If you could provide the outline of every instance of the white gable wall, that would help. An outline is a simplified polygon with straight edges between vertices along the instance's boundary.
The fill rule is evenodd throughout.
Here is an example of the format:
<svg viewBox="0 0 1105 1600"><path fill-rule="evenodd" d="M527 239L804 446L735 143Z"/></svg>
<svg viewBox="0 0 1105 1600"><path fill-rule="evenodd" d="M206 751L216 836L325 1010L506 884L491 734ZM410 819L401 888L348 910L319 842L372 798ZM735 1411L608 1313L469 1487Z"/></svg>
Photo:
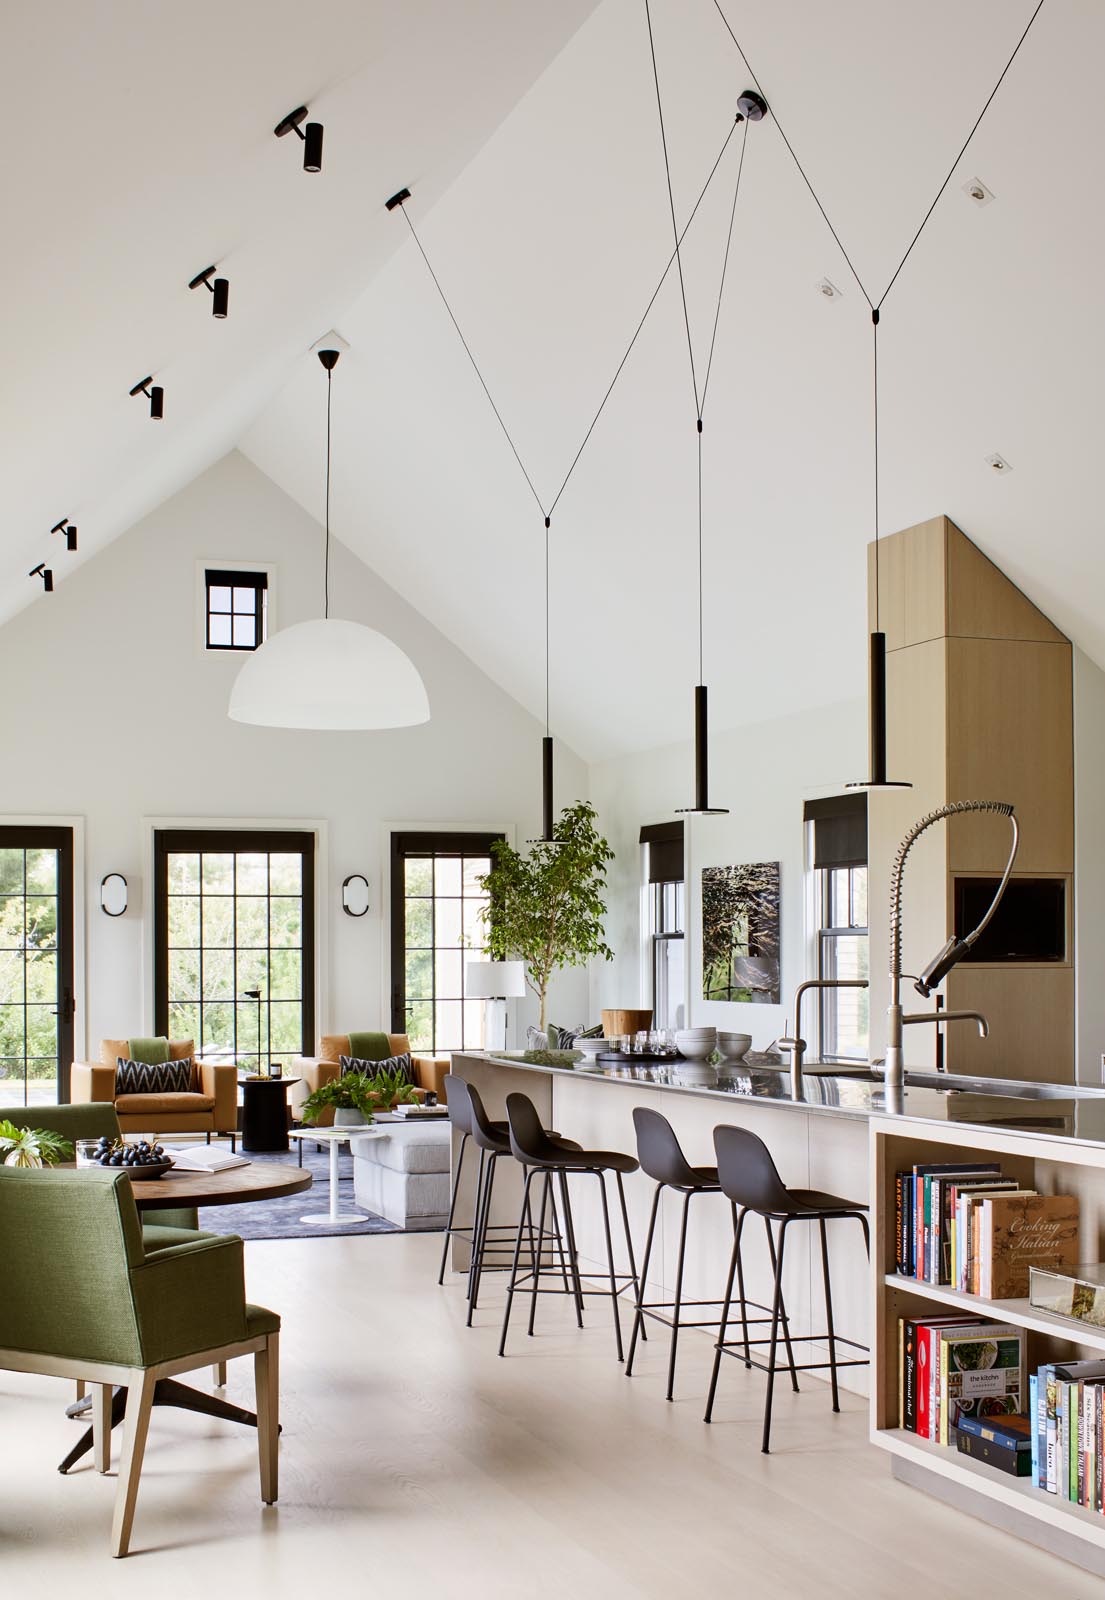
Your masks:
<svg viewBox="0 0 1105 1600"><path fill-rule="evenodd" d="M243 657L198 649L197 568L203 560L273 566L273 627L321 615L322 532L316 523L237 452L230 453L81 569L66 575L64 551L53 551L57 588L0 630L0 750L0 819L83 818L84 962L76 984L88 1001L78 1019L77 1054L106 1037L153 1030L150 844L153 820L234 825L321 823L317 893L321 977L315 1017L320 1030L375 1026L389 1021L388 836L394 827L499 828L516 841L539 831L541 726L335 539L331 545L331 613L374 625L395 639L423 672L432 718L423 727L378 733L321 733L253 728L229 721L225 706ZM587 973L577 969L554 981L549 1014L559 1020L578 1021L587 1006ZM557 805L586 796L586 768L569 750L557 744ZM117 870L130 880L130 909L115 921L99 910L99 880ZM371 885L371 912L357 921L341 910L341 879L362 871Z"/></svg>

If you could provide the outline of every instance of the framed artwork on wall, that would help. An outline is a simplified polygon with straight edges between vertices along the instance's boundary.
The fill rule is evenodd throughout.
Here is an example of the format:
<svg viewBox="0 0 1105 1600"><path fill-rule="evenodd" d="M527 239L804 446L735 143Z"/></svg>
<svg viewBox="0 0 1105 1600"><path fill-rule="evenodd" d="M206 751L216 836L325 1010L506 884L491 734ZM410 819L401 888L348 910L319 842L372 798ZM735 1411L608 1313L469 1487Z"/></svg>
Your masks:
<svg viewBox="0 0 1105 1600"><path fill-rule="evenodd" d="M778 862L702 868L702 998L713 1001L779 1004L780 997L780 866Z"/></svg>

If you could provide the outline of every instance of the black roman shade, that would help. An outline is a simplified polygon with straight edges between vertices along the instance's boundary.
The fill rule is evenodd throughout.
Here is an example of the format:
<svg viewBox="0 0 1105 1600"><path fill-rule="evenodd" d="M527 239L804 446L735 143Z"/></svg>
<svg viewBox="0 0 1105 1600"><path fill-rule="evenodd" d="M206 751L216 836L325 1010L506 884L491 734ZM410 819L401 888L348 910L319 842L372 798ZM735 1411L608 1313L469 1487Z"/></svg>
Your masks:
<svg viewBox="0 0 1105 1600"><path fill-rule="evenodd" d="M671 821L660 824L641 826L640 843L649 845L649 883L682 882L684 875L684 826L682 821Z"/></svg>
<svg viewBox="0 0 1105 1600"><path fill-rule="evenodd" d="M816 868L861 866L867 864L867 797L864 792L804 802L804 821L814 823L814 855L813 864Z"/></svg>

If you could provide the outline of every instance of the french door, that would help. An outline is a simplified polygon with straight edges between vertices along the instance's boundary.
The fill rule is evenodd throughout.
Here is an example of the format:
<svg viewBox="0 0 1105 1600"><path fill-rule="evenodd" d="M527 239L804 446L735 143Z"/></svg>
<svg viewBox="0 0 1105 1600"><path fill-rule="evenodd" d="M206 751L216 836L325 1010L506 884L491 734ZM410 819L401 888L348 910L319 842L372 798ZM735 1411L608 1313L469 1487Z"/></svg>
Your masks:
<svg viewBox="0 0 1105 1600"><path fill-rule="evenodd" d="M70 1072L74 1049L73 901L73 829L58 827L0 826L0 1103L29 1105L68 1101Z"/></svg>
<svg viewBox="0 0 1105 1600"><path fill-rule="evenodd" d="M482 1047L485 1001L467 998L467 962L485 955L486 925L483 914L489 899L477 881L492 869L491 845L501 834L416 832L392 834L391 877L391 922L392 1032L407 1033L413 1050L433 1054Z"/></svg>

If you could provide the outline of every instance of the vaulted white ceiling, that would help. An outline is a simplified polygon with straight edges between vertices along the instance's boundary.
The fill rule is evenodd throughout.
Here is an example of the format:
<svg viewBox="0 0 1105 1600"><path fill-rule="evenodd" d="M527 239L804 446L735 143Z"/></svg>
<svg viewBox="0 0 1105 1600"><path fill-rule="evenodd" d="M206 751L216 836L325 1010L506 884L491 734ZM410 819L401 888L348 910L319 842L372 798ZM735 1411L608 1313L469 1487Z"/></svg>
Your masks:
<svg viewBox="0 0 1105 1600"><path fill-rule="evenodd" d="M4 178L25 252L5 258L4 514L6 609L26 599L19 540L40 560L43 529L64 512L82 518L82 543L111 536L234 442L314 515L322 516L323 378L307 346L334 325L352 345L335 374L334 532L532 710L543 711L543 522L401 218L380 209L390 191L410 185L410 212L545 508L551 503L672 249L643 0L537 7L482 0L365 5L198 7L156 15L137 3L111 6L75 36L28 11L10 26L28 65L12 120L28 134ZM1048 0L885 304L880 329L882 527L886 532L944 510L1091 654L1105 663L1105 554L1096 511L1098 379L1105 347L1097 290L1105 233L1098 203L1097 63L1105 46L1105 11L1086 0ZM717 724L731 725L863 693L865 545L872 532L871 327L867 305L770 118L751 128L705 415L706 674ZM552 518L553 729L591 757L687 735L695 677L695 415L677 279L671 274ZM1029 0L932 0L924 7L724 0L725 11L869 292L878 300L1028 19ZM686 218L729 128L748 75L711 0L652 0L677 214ZM685 277L700 381L709 344L742 130L737 130L686 240ZM327 125L326 171L312 180L268 129L301 98ZM216 326L183 284L215 258L232 278L231 318ZM166 423L158 434L125 390L153 366L165 377ZM961 189L976 174L996 197L980 210ZM996 450L1014 466L1000 478L984 462ZM815 286L826 275L843 293L827 302Z"/></svg>

